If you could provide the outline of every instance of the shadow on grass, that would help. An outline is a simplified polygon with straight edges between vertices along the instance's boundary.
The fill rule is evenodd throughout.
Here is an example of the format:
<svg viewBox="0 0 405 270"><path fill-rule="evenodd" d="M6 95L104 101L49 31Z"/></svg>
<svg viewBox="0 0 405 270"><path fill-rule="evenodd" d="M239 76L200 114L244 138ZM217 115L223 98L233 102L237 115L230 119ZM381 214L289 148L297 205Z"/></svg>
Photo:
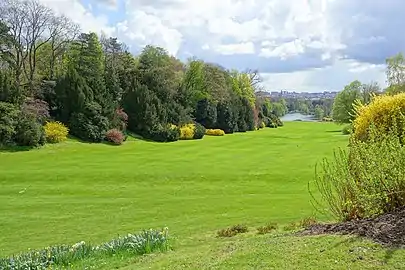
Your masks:
<svg viewBox="0 0 405 270"><path fill-rule="evenodd" d="M138 140L147 142L156 143L171 143L169 142L161 142L153 141L153 140L142 137L141 135L130 132L127 132L126 134L126 138L124 141L124 143ZM83 140L71 135L68 136L68 137L70 141L87 144L102 144L110 146L121 146L107 141L95 142L91 142Z"/></svg>
<svg viewBox="0 0 405 270"><path fill-rule="evenodd" d="M2 152L11 153L20 152L24 152L29 151L33 149L35 149L38 147L21 146L0 146L0 153Z"/></svg>
<svg viewBox="0 0 405 270"><path fill-rule="evenodd" d="M331 249L336 248L342 245L349 244L356 242L362 239L360 236L353 234L347 234L344 236L350 236L350 237L338 242L331 247ZM337 235L342 236L344 235L338 234L334 234Z"/></svg>
<svg viewBox="0 0 405 270"><path fill-rule="evenodd" d="M325 132L332 133L340 133L343 131L341 130L329 130ZM342 135L343 135L343 134L342 133Z"/></svg>

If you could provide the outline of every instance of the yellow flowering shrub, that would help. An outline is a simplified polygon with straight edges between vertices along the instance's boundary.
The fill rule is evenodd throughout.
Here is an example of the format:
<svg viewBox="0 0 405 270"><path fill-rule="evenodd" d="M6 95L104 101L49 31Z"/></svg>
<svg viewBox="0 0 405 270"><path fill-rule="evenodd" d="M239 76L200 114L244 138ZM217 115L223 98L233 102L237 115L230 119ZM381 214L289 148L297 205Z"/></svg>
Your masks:
<svg viewBox="0 0 405 270"><path fill-rule="evenodd" d="M55 122L46 122L45 126L44 127L45 132L46 140L49 143L58 143L66 140L68 135L69 129L62 123L57 121Z"/></svg>
<svg viewBox="0 0 405 270"><path fill-rule="evenodd" d="M187 124L181 127L180 128L180 140L190 140L194 139L195 131L195 124Z"/></svg>
<svg viewBox="0 0 405 270"><path fill-rule="evenodd" d="M206 131L206 135L213 136L224 136L225 134L225 132L223 130L219 129L207 129Z"/></svg>
<svg viewBox="0 0 405 270"><path fill-rule="evenodd" d="M356 104L355 109L357 116L353 123L353 134L354 138L365 142L369 137L370 127L373 125L377 134L385 134L388 132L393 132L402 139L404 139L405 123L405 93L401 93L393 96L385 95L374 97L371 103L367 105Z"/></svg>

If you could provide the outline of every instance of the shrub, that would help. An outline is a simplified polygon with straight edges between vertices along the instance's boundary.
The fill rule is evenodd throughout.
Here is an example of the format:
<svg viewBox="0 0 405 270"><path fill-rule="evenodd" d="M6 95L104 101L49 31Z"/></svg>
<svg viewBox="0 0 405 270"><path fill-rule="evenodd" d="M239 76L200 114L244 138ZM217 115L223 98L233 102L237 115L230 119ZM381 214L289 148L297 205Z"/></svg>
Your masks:
<svg viewBox="0 0 405 270"><path fill-rule="evenodd" d="M248 227L245 225L238 224L228 228L220 230L217 232L217 236L220 237L231 237L241 233L245 233L248 232Z"/></svg>
<svg viewBox="0 0 405 270"><path fill-rule="evenodd" d="M109 124L108 119L101 114L102 109L100 105L96 102L86 103L84 112L77 113L73 113L70 119L70 131L72 135L76 136L80 139L91 142L100 142L104 139L106 131L108 130Z"/></svg>
<svg viewBox="0 0 405 270"><path fill-rule="evenodd" d="M125 131L127 127L128 120L128 116L124 111L123 109L117 109L115 112L115 113L112 120L112 127L118 129L122 131Z"/></svg>
<svg viewBox="0 0 405 270"><path fill-rule="evenodd" d="M159 124L156 124L150 131L148 135L152 140L159 142L171 142L179 140L180 136L180 130L177 126L173 125L169 125L163 126Z"/></svg>
<svg viewBox="0 0 405 270"><path fill-rule="evenodd" d="M15 133L19 111L13 104L2 102L0 102L0 145L5 145L10 144Z"/></svg>
<svg viewBox="0 0 405 270"><path fill-rule="evenodd" d="M21 113L15 130L16 132L14 137L14 141L17 145L22 146L26 146L33 147L42 145L46 142L44 129L42 126L37 120L36 116L29 114L23 114Z"/></svg>
<svg viewBox="0 0 405 270"><path fill-rule="evenodd" d="M274 114L270 114L269 117L264 119L265 121L266 126L271 128L275 128L283 126L283 122L281 121L279 117L278 117Z"/></svg>
<svg viewBox="0 0 405 270"><path fill-rule="evenodd" d="M166 228L162 230L146 230L138 234L129 234L123 237L118 238L102 244L98 246L93 246L82 241L72 245L62 245L49 247L39 250L29 252L7 258L0 259L0 269L59 269L72 268L72 264L91 258L97 258L101 256L113 256L117 254L126 252L135 255L142 255L158 251L163 252L169 250L168 237L168 230Z"/></svg>
<svg viewBox="0 0 405 270"><path fill-rule="evenodd" d="M286 231L294 231L299 229L300 228L300 224L297 222L292 222L288 224L283 227L283 230Z"/></svg>
<svg viewBox="0 0 405 270"><path fill-rule="evenodd" d="M195 139L202 139L204 137L206 130L206 128L202 125L198 123L195 123L194 138Z"/></svg>
<svg viewBox="0 0 405 270"><path fill-rule="evenodd" d="M195 131L195 125L193 124L187 124L181 127L180 128L180 140L190 140L194 139Z"/></svg>
<svg viewBox="0 0 405 270"><path fill-rule="evenodd" d="M323 116L322 121L327 122L333 122L333 119L330 117L324 117Z"/></svg>
<svg viewBox="0 0 405 270"><path fill-rule="evenodd" d="M352 124L348 124L344 126L342 130L342 134L347 135L351 134L353 130L353 128Z"/></svg>
<svg viewBox="0 0 405 270"><path fill-rule="evenodd" d="M219 129L207 129L205 134L211 136L224 136L225 134L225 132L223 130Z"/></svg>
<svg viewBox="0 0 405 270"><path fill-rule="evenodd" d="M353 123L354 130L353 133L354 138L363 141L368 140L371 126L374 126L378 134L385 134L388 132L393 132L404 141L405 117L404 118L405 110L405 93L401 93L393 96L389 96L383 95L374 97L371 103L365 106L359 103L356 104L355 109L357 116Z"/></svg>
<svg viewBox="0 0 405 270"><path fill-rule="evenodd" d="M271 119L268 117L264 117L263 120L264 125L265 123L265 127L268 127L271 123Z"/></svg>
<svg viewBox="0 0 405 270"><path fill-rule="evenodd" d="M222 129L226 134L230 134L236 131L237 127L237 125L238 113L234 111L233 104L229 102L221 102L217 104L217 111L218 113L217 118L217 122L216 127Z"/></svg>
<svg viewBox="0 0 405 270"><path fill-rule="evenodd" d="M263 120L260 124L260 128L262 128L262 129L266 127L265 121L264 123Z"/></svg>
<svg viewBox="0 0 405 270"><path fill-rule="evenodd" d="M107 131L105 136L106 140L107 141L113 144L117 145L121 145L124 141L124 135L120 130L116 129L112 129L108 131Z"/></svg>
<svg viewBox="0 0 405 270"><path fill-rule="evenodd" d="M29 98L27 99L26 99L22 106L22 107L21 111L25 114L31 114L35 116L39 122L44 123L45 123L46 120L50 118L49 110L49 106L47 102L43 101L44 100L36 99Z"/></svg>
<svg viewBox="0 0 405 270"><path fill-rule="evenodd" d="M49 143L59 143L64 141L68 139L67 138L69 130L63 123L57 121L55 122L46 122L45 126L44 126L46 141Z"/></svg>
<svg viewBox="0 0 405 270"><path fill-rule="evenodd" d="M315 217L311 216L311 217L304 218L304 219L300 221L299 225L303 228L307 228L318 223Z"/></svg>
<svg viewBox="0 0 405 270"><path fill-rule="evenodd" d="M401 144L400 139L395 132L387 134L380 134L379 131L374 131L369 134L369 139L366 143L351 138L350 147L348 154L343 150L336 152L334 158L331 162L325 159L321 165L320 171L317 167L316 179L315 184L320 193L320 199L316 199L312 194L314 205L319 209L326 207L332 215L343 221L357 219L367 218L394 210L405 205L405 149Z"/></svg>
<svg viewBox="0 0 405 270"><path fill-rule="evenodd" d="M217 121L218 116L217 109L217 105L206 98L203 99L198 101L194 115L197 122L208 128L210 128L214 127Z"/></svg>
<svg viewBox="0 0 405 270"><path fill-rule="evenodd" d="M260 234L266 234L270 233L278 228L278 227L276 223L270 223L264 226L261 226L257 228L257 233Z"/></svg>

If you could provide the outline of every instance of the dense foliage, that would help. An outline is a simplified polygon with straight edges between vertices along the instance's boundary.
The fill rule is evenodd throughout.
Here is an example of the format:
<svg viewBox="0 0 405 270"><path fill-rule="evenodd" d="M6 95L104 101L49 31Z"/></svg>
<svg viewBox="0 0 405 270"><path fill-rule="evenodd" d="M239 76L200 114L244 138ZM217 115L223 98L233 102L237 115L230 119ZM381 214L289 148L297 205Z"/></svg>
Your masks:
<svg viewBox="0 0 405 270"><path fill-rule="evenodd" d="M45 144L46 139L45 138L45 134L43 126L39 123L34 115L28 114L21 114L18 118L18 124L15 129L14 142L19 146L28 146L32 147L39 146Z"/></svg>
<svg viewBox="0 0 405 270"><path fill-rule="evenodd" d="M166 142L181 139L202 138L205 133L203 128L223 130L227 133L252 131L257 129L263 121L266 126L279 126L279 117L287 112L286 102L282 100L274 102L256 96L260 77L256 71L241 72L227 69L215 64L196 59L191 59L184 63L172 56L163 48L147 45L138 56L134 56L128 51L126 46L112 37L98 36L94 33L80 33L79 28L72 21L56 14L36 0L31 0L22 2L7 0L0 7L0 46L3 52L0 62L0 101L12 105L23 114L34 114L38 122L42 124L49 120L59 121L68 127L71 134L84 141L99 142L111 136L106 136L108 130L130 131L152 140ZM4 121L8 123L4 128L2 142L6 143L15 131L11 114ZM193 135L190 128L185 128L184 124L196 122ZM29 142L20 139L19 143ZM31 124L31 131L36 130ZM33 37L32 31L38 34ZM12 31L17 28L22 31ZM172 128L173 125L181 128Z"/></svg>
<svg viewBox="0 0 405 270"><path fill-rule="evenodd" d="M116 129L112 129L108 131L107 131L105 136L106 141L116 145L121 145L124 141L124 135L120 130Z"/></svg>
<svg viewBox="0 0 405 270"><path fill-rule="evenodd" d="M389 212L405 206L405 150L404 146L405 102L405 92L394 95L385 95L375 96L369 100L370 104L364 105L359 99L352 103L351 110L355 110L353 124L347 125L343 130L343 134L351 134L348 152L342 150L337 153L332 161L324 160L316 178L316 183L322 199L321 207L325 206L335 217L341 220L363 219Z"/></svg>
<svg viewBox="0 0 405 270"><path fill-rule="evenodd" d="M373 83L367 84L363 84L357 80L352 82L348 85L340 92L336 95L333 105L332 114L333 118L337 123L344 124L351 123L355 119L356 115L356 103L369 104L376 95L380 93L380 89L377 83Z"/></svg>
<svg viewBox="0 0 405 270"><path fill-rule="evenodd" d="M390 95L378 96L367 106L360 104L356 105L356 110L357 116L353 123L354 125L354 137L359 140L365 141L368 140L371 127L375 128L379 134L385 134L389 132L393 132L400 138L402 143L404 143L405 113L405 93L401 93L393 96Z"/></svg>
<svg viewBox="0 0 405 270"><path fill-rule="evenodd" d="M13 104L2 102L0 102L0 145L6 145L11 143L14 135L15 135L18 118L19 110Z"/></svg>
<svg viewBox="0 0 405 270"><path fill-rule="evenodd" d="M59 143L66 140L68 135L69 130L63 123L56 121L52 122L47 122L44 127L46 140L49 143Z"/></svg>
<svg viewBox="0 0 405 270"><path fill-rule="evenodd" d="M398 137L394 134L383 135L374 132L369 141L365 142L354 140L351 141L349 152L341 150L336 153L332 161L324 160L320 169L317 174L316 183L322 197L320 208L326 206L330 213L340 220L347 220L367 218L394 210L401 207L405 206L405 181L403 176L405 175L405 149L402 145Z"/></svg>
<svg viewBox="0 0 405 270"><path fill-rule="evenodd" d="M327 116L331 116L332 112L333 103L333 99L329 98L313 99L291 98L286 98L286 105L289 112L298 112L307 115L312 114L318 120L322 120L322 117Z"/></svg>
<svg viewBox="0 0 405 270"><path fill-rule="evenodd" d="M224 136L225 134L225 132L223 130L219 129L207 129L206 131L206 135L211 136Z"/></svg>

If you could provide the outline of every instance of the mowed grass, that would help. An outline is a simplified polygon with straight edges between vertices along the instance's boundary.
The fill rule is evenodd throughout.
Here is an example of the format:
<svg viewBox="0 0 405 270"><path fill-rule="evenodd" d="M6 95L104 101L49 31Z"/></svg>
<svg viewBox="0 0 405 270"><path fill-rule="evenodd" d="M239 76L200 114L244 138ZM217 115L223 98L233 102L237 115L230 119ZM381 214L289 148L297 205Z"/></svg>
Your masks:
<svg viewBox="0 0 405 270"><path fill-rule="evenodd" d="M288 122L283 128L263 130L220 137L206 137L200 141L182 141L164 144L135 140L131 140L119 147L102 144L88 144L72 141L29 151L13 152L0 152L0 257L23 251L62 243L73 243L83 240L98 243L116 236L149 228L169 227L170 234L174 236L176 245L181 246L198 240L200 236L239 222L253 226L272 221L284 224L312 215L313 211L306 185L314 176L314 165L325 157L331 157L335 148L347 146L347 137L339 133L340 127L330 123L312 123Z"/></svg>

